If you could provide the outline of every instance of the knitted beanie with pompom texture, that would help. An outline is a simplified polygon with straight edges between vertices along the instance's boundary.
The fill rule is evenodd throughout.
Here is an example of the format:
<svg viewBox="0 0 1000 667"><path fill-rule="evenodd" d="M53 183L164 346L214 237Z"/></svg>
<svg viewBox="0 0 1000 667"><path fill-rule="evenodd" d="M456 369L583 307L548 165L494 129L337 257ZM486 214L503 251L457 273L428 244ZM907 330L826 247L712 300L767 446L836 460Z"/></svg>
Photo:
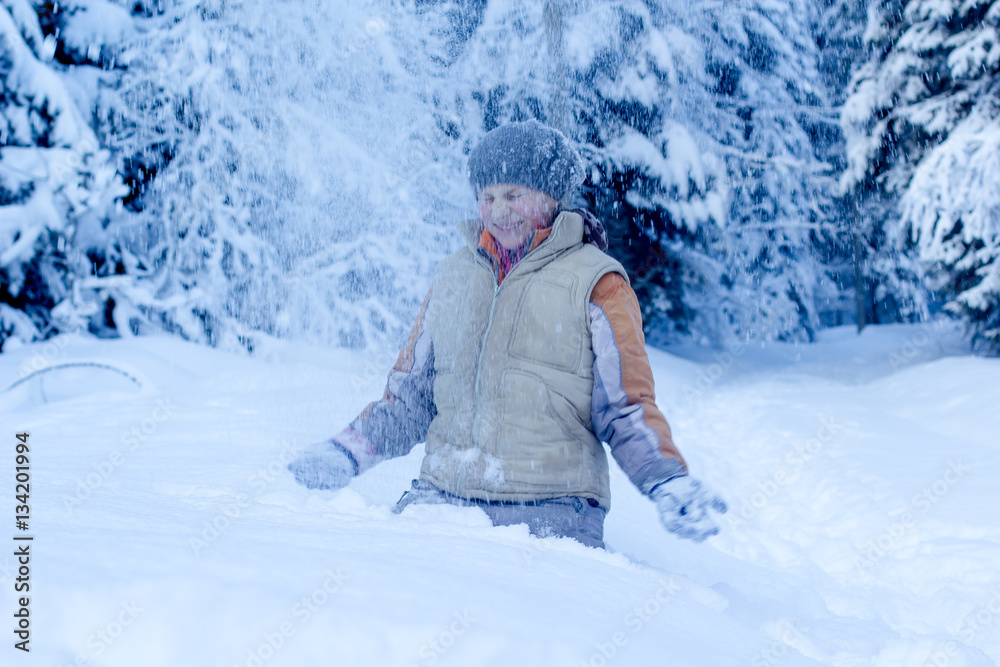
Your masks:
<svg viewBox="0 0 1000 667"><path fill-rule="evenodd" d="M579 155L562 133L533 119L523 122L514 122L499 126L486 134L470 153L468 164L469 180L477 194L485 186L506 183L525 186L545 193L558 200L562 200L572 193L585 179L585 166Z"/></svg>

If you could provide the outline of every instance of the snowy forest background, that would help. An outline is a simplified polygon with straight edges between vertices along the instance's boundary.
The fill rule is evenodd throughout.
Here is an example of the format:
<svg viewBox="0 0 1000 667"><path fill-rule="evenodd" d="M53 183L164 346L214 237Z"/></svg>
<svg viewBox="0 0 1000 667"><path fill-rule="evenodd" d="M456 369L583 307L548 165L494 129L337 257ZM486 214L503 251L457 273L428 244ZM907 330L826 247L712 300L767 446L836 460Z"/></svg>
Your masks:
<svg viewBox="0 0 1000 667"><path fill-rule="evenodd" d="M732 338L809 341L822 326L922 320L942 311L965 322L975 349L996 354L1000 349L1000 3L990 0L765 0L393 1L349 2L220 0L0 0L0 351L72 330L117 337L164 331L217 346L252 349L260 336L277 336L353 348L398 344L408 330L436 263L460 244L452 223L475 214L464 157L483 134L504 121L536 117L564 130L592 166L579 200L606 220L613 255L624 262L642 304L649 341L722 345Z"/></svg>

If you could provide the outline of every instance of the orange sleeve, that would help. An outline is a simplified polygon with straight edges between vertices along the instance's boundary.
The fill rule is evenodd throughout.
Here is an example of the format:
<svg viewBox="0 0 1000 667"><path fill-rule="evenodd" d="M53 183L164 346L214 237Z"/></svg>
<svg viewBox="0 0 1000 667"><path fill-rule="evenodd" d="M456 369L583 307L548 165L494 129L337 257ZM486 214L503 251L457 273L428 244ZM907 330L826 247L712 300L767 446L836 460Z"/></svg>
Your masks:
<svg viewBox="0 0 1000 667"><path fill-rule="evenodd" d="M601 308L606 316L613 333L613 340L600 344L615 345L620 359L620 389L624 391L626 406L641 406L642 422L657 436L659 452L665 457L676 459L684 466L684 461L674 443L668 422L655 403L654 381L645 346L640 307L636 295L622 275L612 272L601 277L593 289L590 301Z"/></svg>
<svg viewBox="0 0 1000 667"><path fill-rule="evenodd" d="M433 394L433 385L435 376L433 348L429 332L425 327L425 317L432 294L428 291L409 336L388 376L382 397L370 403L351 423L349 428L369 442L363 447L348 448L355 456L362 470L381 459L404 455L410 451L415 444L423 441L436 410Z"/></svg>

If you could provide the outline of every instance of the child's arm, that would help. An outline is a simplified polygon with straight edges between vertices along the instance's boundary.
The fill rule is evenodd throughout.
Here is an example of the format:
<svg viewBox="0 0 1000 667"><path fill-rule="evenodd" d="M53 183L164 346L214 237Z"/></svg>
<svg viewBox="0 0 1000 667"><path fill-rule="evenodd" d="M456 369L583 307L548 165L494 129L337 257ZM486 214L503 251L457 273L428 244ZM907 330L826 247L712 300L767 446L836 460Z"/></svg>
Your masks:
<svg viewBox="0 0 1000 667"><path fill-rule="evenodd" d="M433 397L434 367L434 356L430 333L424 328L425 316L431 295L428 291L406 343L389 374L382 398L372 402L339 434L332 439L349 451L358 463L358 472L362 472L384 459L406 455L415 445L425 439L430 424L437 412Z"/></svg>
<svg viewBox="0 0 1000 667"><path fill-rule="evenodd" d="M615 459L634 484L647 496L659 484L687 474L687 466L673 443L669 425L656 405L653 378L646 351L639 304L635 295L625 279L616 273L608 273L600 279L591 294L590 312L595 382L592 405L593 428L598 438L608 443Z"/></svg>
<svg viewBox="0 0 1000 667"><path fill-rule="evenodd" d="M347 485L352 478L384 459L407 454L415 444L424 440L430 423L437 411L433 398L434 358L429 332L424 329L424 317L431 296L428 292L409 337L388 377L383 397L371 403L346 428L329 440L313 444L287 466L298 482L310 488L337 489Z"/></svg>
<svg viewBox="0 0 1000 667"><path fill-rule="evenodd" d="M680 537L700 541L720 531L710 513L726 513L726 503L688 475L686 465L672 442L669 426L655 404L652 373L645 348L640 309L635 295L623 277L616 274L608 274L600 279L592 292L590 307L592 342L595 353L592 411L593 428L600 439L609 443L613 456L635 485L655 502L664 528Z"/></svg>

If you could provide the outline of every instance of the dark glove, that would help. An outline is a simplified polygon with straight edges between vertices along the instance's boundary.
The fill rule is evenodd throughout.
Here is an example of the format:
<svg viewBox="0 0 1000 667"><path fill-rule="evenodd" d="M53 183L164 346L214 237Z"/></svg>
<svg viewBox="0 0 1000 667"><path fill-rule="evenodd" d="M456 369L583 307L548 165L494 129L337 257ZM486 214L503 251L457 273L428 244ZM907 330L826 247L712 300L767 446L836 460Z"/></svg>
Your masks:
<svg viewBox="0 0 1000 667"><path fill-rule="evenodd" d="M297 482L311 489L339 489L348 485L352 478L358 474L358 464L354 457L341 445L335 441L329 440L311 445L296 459L287 466L294 476Z"/></svg>
<svg viewBox="0 0 1000 667"><path fill-rule="evenodd" d="M660 515L661 522L666 529L680 537L700 542L719 532L719 528L710 513L710 509L721 514L727 512L727 505L721 498L705 489L699 481L685 475L673 478L654 487L649 494L655 502Z"/></svg>

